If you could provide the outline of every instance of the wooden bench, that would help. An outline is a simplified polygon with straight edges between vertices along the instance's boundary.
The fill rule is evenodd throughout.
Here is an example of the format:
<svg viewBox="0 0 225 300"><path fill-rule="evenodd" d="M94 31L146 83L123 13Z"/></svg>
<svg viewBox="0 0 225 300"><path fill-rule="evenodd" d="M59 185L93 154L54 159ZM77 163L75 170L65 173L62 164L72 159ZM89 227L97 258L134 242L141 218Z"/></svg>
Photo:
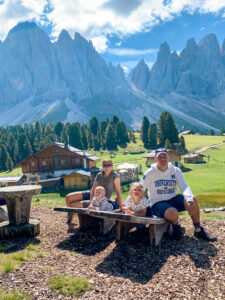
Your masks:
<svg viewBox="0 0 225 300"><path fill-rule="evenodd" d="M79 228L92 228L93 226L99 218L103 220L103 226L101 231L103 234L111 230L112 226L116 223L116 241L120 240L126 236L129 232L131 228L138 224L142 224L150 226L149 227L150 243L152 245L154 239L156 247L160 244L163 234L167 230L168 224L163 218L159 218L154 216L152 217L139 217L120 213L120 210L108 211L102 211L90 210L87 208L79 208L59 207L55 207L53 211L78 213L79 224Z"/></svg>

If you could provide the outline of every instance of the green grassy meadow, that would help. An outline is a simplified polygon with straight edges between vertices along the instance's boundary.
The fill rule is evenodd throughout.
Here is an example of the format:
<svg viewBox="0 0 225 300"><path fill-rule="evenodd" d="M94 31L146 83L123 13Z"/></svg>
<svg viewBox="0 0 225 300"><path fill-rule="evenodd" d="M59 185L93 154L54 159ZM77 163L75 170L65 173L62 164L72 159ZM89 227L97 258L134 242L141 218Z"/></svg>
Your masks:
<svg viewBox="0 0 225 300"><path fill-rule="evenodd" d="M200 164L184 164L183 170L185 179L190 186L194 194L198 197L201 207L212 207L225 206L225 144L218 146L214 146L202 152L202 154L206 155L205 159L206 163ZM97 162L97 166L101 166L103 159L107 158L111 158L114 164L116 170L118 165L124 162L136 163L134 164L142 165L142 169L143 173L147 170L146 159L142 157L148 152L137 154L128 153L133 152L144 151L143 145L140 139L140 135L136 133L136 143L131 143L124 147L119 148L118 151L111 152L107 151L98 152L94 151L87 151L99 157L99 161ZM187 150L191 151L202 148L206 146L210 146L222 143L225 139L225 137L217 136L184 136ZM40 195L38 201L35 197L33 200L33 205L46 205L50 206L61 205L65 205L65 196L69 191L64 190L56 193L43 193ZM122 186L122 197L124 202L127 197L129 189L129 185ZM2 176L22 174L21 169L16 169L9 173L5 172L0 174ZM139 179L143 176L139 175Z"/></svg>
<svg viewBox="0 0 225 300"><path fill-rule="evenodd" d="M184 137L186 145L186 147L189 152L193 152L206 146L223 143L224 140L225 142L225 137L223 136L213 136L195 135L186 135L182 136Z"/></svg>

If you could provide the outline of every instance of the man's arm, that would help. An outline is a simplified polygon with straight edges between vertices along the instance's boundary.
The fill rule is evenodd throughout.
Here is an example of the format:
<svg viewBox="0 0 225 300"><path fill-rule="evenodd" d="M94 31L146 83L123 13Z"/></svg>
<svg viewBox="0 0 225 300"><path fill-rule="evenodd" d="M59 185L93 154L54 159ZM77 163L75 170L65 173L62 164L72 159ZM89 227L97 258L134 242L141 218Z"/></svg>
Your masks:
<svg viewBox="0 0 225 300"><path fill-rule="evenodd" d="M187 202L193 202L193 197L194 197L190 187L187 184L184 178L182 171L179 169L177 169L177 183L179 187L180 191L183 195L185 198Z"/></svg>

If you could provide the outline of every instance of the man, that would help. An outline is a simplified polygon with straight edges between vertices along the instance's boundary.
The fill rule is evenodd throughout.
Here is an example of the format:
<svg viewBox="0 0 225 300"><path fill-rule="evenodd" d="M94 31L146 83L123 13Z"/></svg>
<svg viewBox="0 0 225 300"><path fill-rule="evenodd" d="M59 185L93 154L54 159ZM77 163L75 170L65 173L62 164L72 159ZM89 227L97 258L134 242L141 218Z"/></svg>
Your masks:
<svg viewBox="0 0 225 300"><path fill-rule="evenodd" d="M156 164L153 164L150 169L147 170L143 176L142 180L140 182L145 191L147 188L151 207L148 207L146 211L146 216L150 216L152 214L164 218L173 225L174 237L178 239L182 237L182 233L180 225L178 224L179 212L187 210L193 222L195 228L194 235L197 238L215 242L216 238L205 231L203 227L200 226L200 212L198 202L196 197L194 197L190 188L185 181L182 171L178 168L169 163L168 152L165 148L160 148L155 151L155 158ZM177 184L179 187L181 194L177 194Z"/></svg>

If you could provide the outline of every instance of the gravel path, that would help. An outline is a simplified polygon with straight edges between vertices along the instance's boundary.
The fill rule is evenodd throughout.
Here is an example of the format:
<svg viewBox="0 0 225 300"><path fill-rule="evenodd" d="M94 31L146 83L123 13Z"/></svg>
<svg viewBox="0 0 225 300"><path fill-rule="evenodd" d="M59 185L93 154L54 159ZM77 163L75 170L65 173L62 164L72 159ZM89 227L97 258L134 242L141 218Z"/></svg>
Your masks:
<svg viewBox="0 0 225 300"><path fill-rule="evenodd" d="M81 233L77 227L78 220L75 216L74 220L75 226L73 232L67 234L66 214L54 211L47 207L32 207L32 217L41 218L41 233L38 237L29 239L19 238L12 241L15 246L13 250L23 249L30 243L39 243L42 252L47 252L48 256L41 258L36 258L30 261L23 263L17 271L3 275L0 279L0 289L8 290L14 288L18 288L30 294L32 299L44 300L49 299L71 299L63 296L58 296L56 292L49 290L46 283L49 278L55 275L64 274L74 277L81 276L88 278L92 285L92 289L77 298L82 299L149 299L153 300L166 299L225 299L225 221L203 221L202 223L208 231L217 235L219 241L212 243L199 241L192 237L193 228L190 221L184 218L181 219L181 224L186 230L184 237L179 243L169 238L163 240L162 246L158 248L149 246L148 234L141 232L131 232L127 239L119 243L115 243L115 230L105 236L99 236L92 233Z"/></svg>

